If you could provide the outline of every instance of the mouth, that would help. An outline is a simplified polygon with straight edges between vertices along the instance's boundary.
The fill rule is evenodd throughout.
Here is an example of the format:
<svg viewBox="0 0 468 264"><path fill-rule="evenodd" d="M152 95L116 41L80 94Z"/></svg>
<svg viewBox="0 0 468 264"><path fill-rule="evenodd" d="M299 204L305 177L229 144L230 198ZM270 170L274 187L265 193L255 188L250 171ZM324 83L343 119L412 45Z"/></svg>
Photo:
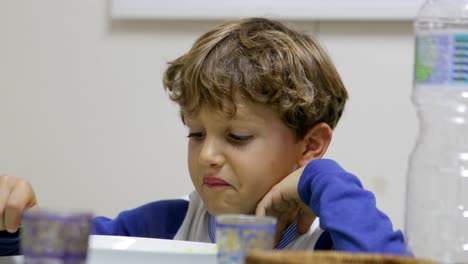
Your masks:
<svg viewBox="0 0 468 264"><path fill-rule="evenodd" d="M215 176L205 176L203 179L203 185L209 188L222 188L230 186L227 182L220 178Z"/></svg>

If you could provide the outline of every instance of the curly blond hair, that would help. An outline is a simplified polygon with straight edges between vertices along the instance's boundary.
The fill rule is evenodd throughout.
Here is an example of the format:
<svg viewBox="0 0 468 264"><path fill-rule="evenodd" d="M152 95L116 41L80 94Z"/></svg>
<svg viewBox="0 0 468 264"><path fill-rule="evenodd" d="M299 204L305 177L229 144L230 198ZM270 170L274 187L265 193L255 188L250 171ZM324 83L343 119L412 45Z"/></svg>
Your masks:
<svg viewBox="0 0 468 264"><path fill-rule="evenodd" d="M342 115L348 94L336 69L326 53L314 39L291 29L279 22L262 18L250 18L225 23L209 31L196 40L189 52L169 63L163 79L164 88L169 91L170 98L179 104L182 116L196 114L203 107L207 106L212 110L227 117L233 117L236 113L236 100L240 99L252 104L262 104L275 110L284 124L293 130L297 138L301 139L311 127L320 122L325 122L333 129Z"/></svg>

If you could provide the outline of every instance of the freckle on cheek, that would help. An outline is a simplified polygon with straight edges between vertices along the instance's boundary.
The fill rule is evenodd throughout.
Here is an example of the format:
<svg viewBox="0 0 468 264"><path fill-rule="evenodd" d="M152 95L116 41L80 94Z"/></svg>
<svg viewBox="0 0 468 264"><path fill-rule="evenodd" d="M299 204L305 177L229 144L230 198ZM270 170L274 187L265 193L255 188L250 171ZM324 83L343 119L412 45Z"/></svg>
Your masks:
<svg viewBox="0 0 468 264"><path fill-rule="evenodd" d="M270 168L273 169L276 167L276 162L275 161L271 161L270 164Z"/></svg>

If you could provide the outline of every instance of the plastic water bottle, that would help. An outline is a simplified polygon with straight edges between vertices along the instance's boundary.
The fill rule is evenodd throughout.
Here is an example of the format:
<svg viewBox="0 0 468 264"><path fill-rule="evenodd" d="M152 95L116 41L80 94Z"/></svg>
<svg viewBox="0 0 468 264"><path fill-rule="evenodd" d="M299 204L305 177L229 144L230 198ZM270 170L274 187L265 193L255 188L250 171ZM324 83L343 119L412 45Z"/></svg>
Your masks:
<svg viewBox="0 0 468 264"><path fill-rule="evenodd" d="M420 122L418 139L410 158L407 179L407 186L405 230L408 248L418 257L430 259L442 263L468 263L468 0L426 0L415 20L416 49L414 89L413 88L412 100L416 108Z"/></svg>

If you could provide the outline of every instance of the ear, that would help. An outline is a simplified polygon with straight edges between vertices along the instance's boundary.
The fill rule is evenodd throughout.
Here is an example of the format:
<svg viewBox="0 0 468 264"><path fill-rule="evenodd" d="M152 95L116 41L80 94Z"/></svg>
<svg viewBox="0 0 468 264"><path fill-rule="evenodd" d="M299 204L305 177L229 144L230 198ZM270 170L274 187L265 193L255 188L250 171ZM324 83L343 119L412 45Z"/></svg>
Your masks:
<svg viewBox="0 0 468 264"><path fill-rule="evenodd" d="M300 141L302 153L299 159L298 164L300 167L304 166L314 159L318 159L324 156L327 150L332 138L332 130L328 124L322 122L317 124L309 130L302 140Z"/></svg>

